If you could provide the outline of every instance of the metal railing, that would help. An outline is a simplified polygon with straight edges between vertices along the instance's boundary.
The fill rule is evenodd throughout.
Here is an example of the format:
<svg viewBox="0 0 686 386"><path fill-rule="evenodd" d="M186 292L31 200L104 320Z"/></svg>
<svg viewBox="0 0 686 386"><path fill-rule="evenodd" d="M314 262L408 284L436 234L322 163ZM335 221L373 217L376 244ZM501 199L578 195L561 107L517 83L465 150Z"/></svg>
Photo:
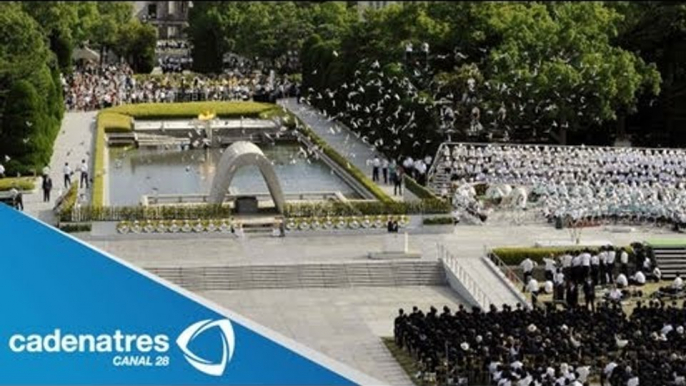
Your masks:
<svg viewBox="0 0 686 386"><path fill-rule="evenodd" d="M482 309L487 310L490 304L495 304L492 300L480 287L477 283L477 281L472 278L464 267L459 263L459 259L449 252L446 247L439 243L438 246L438 255L440 260L444 261L445 264L456 277L461 284L465 289L474 299Z"/></svg>
<svg viewBox="0 0 686 386"><path fill-rule="evenodd" d="M492 251L487 251L487 256L503 273L507 279L511 281L517 288L524 288L524 283L522 279L520 279L518 275L496 254Z"/></svg>

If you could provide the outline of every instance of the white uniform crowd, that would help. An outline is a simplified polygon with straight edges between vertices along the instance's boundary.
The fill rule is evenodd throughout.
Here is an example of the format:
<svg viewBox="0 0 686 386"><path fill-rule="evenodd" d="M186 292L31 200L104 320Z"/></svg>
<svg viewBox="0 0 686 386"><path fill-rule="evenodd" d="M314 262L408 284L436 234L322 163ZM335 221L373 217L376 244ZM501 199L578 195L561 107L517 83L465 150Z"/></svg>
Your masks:
<svg viewBox="0 0 686 386"><path fill-rule="evenodd" d="M443 146L437 166L437 173L447 174L452 181L479 182L490 184L506 184L526 186L531 192L542 198L544 214L550 218L594 219L598 221L621 220L663 222L682 224L686 222L686 194L683 188L686 181L686 151L678 149L661 149L528 145L479 145L455 144Z"/></svg>

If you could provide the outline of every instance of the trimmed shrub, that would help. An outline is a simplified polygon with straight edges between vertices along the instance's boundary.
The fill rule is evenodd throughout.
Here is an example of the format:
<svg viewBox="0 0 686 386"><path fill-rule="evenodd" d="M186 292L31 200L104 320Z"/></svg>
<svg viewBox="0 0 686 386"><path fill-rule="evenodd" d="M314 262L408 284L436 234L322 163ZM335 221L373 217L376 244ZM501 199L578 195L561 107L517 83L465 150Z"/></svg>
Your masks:
<svg viewBox="0 0 686 386"><path fill-rule="evenodd" d="M123 114L105 110L98 115L98 125L102 127L106 133L115 133L130 132L133 130L132 123L132 119L130 116Z"/></svg>
<svg viewBox="0 0 686 386"><path fill-rule="evenodd" d="M429 225L427 226L438 225L453 225L455 220L451 217L431 217L429 218L424 218L423 221L423 225Z"/></svg>
<svg viewBox="0 0 686 386"><path fill-rule="evenodd" d="M78 197L78 193L79 185L77 181L70 186L70 188L57 204L58 211L59 213L60 221L71 221L71 215L76 203Z"/></svg>
<svg viewBox="0 0 686 386"><path fill-rule="evenodd" d="M59 226L60 230L66 233L70 233L89 232L92 230L92 224L88 223L83 223L85 224L64 224Z"/></svg>
<svg viewBox="0 0 686 386"><path fill-rule="evenodd" d="M217 116L229 118L246 117L250 117L254 118L259 117L261 113L277 108L275 105L255 102L244 102L240 101L232 102L216 102L211 102L158 103L133 104L114 107L102 111L104 112L117 113L128 115L137 119L149 119L192 118L196 117L201 113L208 111L214 112Z"/></svg>
<svg viewBox="0 0 686 386"><path fill-rule="evenodd" d="M552 254L555 257L560 256L568 252L574 252L588 248L590 250L594 253L598 252L599 247L581 246L563 247L544 247L540 248L532 247L511 247L495 248L491 251L498 256L506 265L518 265L528 257L540 264L543 262L543 258L548 257ZM632 247L627 246L630 255L633 251Z"/></svg>
<svg viewBox="0 0 686 386"><path fill-rule="evenodd" d="M18 178L4 178L0 179L0 191L8 191L16 186L17 190L22 191L30 191L35 189L35 182L33 178L27 177L20 177Z"/></svg>

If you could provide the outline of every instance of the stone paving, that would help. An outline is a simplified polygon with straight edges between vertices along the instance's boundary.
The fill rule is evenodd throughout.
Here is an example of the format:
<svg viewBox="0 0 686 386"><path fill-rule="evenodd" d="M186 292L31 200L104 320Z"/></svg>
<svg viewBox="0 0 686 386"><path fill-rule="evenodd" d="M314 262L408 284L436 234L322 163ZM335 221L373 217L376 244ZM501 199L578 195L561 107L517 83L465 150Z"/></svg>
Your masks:
<svg viewBox="0 0 686 386"><path fill-rule="evenodd" d="M93 146L96 112L66 112L54 146L54 151L50 163L50 175L53 181L53 189L51 195L51 202L43 203L43 193L40 185L42 180L37 178L36 189L33 193L24 196L25 212L47 223L53 224L56 220L52 210L56 201L66 190L64 184L63 169L65 162L69 162L70 167L76 172L72 177L72 182L78 182L80 175L76 170L81 163L82 158L87 160L90 172L94 169L90 156ZM80 200L85 203L90 197L89 192L82 188Z"/></svg>
<svg viewBox="0 0 686 386"><path fill-rule="evenodd" d="M367 163L372 161L376 153L370 144L366 144L359 138L350 129L339 123L331 121L325 116L306 104L298 104L295 98L288 98L286 99L281 99L278 103L291 111L314 130L331 147L348 160L352 164L369 176L370 180L372 176L372 166ZM398 200L403 200L403 196L393 196L393 184L383 184L383 177L380 170L380 182L376 184L388 195ZM403 189L403 193L409 198L414 198L411 194ZM379 153L380 158L384 156Z"/></svg>
<svg viewBox="0 0 686 386"><path fill-rule="evenodd" d="M339 289L296 289L200 292L199 294L220 305L233 310L250 319L309 347L391 385L412 385L411 381L381 341L381 337L393 336L393 320L400 308L410 311L414 305L425 311L432 305L440 310L445 304L455 311L461 302L448 287L400 287L372 288L358 287Z"/></svg>

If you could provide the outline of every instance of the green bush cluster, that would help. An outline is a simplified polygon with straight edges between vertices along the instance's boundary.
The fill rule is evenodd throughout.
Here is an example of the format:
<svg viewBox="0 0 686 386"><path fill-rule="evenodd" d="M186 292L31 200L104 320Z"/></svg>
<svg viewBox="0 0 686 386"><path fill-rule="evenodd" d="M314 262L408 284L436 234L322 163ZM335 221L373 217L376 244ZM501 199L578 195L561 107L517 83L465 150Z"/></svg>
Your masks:
<svg viewBox="0 0 686 386"><path fill-rule="evenodd" d="M149 207L138 206L136 207L118 207L86 206L73 210L67 213L62 213L61 221L66 222L118 221L167 220L187 220L222 218L228 218L231 214L231 208L227 205L214 205L204 204L202 205L169 205Z"/></svg>
<svg viewBox="0 0 686 386"><path fill-rule="evenodd" d="M495 248L491 251L500 258L506 265L518 265L528 257L538 263L543 263L543 258L549 257L552 255L556 257L567 253L571 253L588 248L593 253L597 253L600 247L580 246L574 246L572 247L544 247L540 248L532 247L509 247ZM630 246L626 246L630 254L634 251Z"/></svg>
<svg viewBox="0 0 686 386"><path fill-rule="evenodd" d="M424 218L423 221L423 225L453 225L455 220L451 217L430 217L428 218Z"/></svg>
<svg viewBox="0 0 686 386"><path fill-rule="evenodd" d="M4 178L0 179L0 191L8 191L15 187L20 191L30 191L35 189L35 183L33 178L25 177L21 177L17 178Z"/></svg>

